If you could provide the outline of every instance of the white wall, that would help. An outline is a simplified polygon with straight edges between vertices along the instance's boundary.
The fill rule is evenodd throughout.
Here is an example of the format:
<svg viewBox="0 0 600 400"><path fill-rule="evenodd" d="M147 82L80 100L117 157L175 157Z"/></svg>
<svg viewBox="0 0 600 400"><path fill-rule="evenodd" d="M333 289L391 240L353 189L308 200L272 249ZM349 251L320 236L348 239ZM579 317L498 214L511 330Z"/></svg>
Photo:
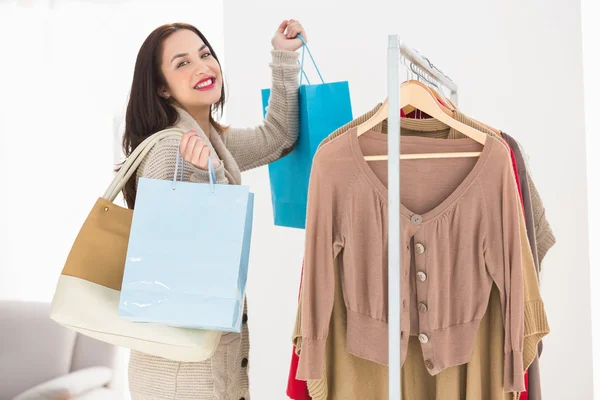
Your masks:
<svg viewBox="0 0 600 400"><path fill-rule="evenodd" d="M387 34L397 33L427 56L458 83L460 108L468 114L510 133L522 143L529 154L533 177L545 201L548 217L559 241L546 258L542 280L544 298L552 332L546 340L541 366L545 400L592 399L592 372L590 307L584 118L583 113L581 31L579 2L568 0L541 2L532 0L483 2L474 0L410 2L405 0L380 0L357 7L342 6L332 1L307 0L296 4L274 0L255 2L225 0L225 74L229 84L228 123L240 126L256 125L261 121L260 89L269 86L270 37L280 21L286 18L298 18L307 28L311 49L327 81L349 80L355 116L366 111L385 97L386 56ZM251 386L253 398L280 399L284 397L291 349L290 336L293 325L303 251L303 232L272 226L267 168L244 174L244 183L252 186L256 194L255 225L248 293L250 313L251 347Z"/></svg>
<svg viewBox="0 0 600 400"><path fill-rule="evenodd" d="M62 5L52 12L47 2L29 2L30 8L15 2L1 4L0 29L3 50L0 74L3 78L3 94L0 98L2 146L0 150L3 167L0 171L4 213L1 224L4 239L0 245L0 298L46 301L50 299L58 276L78 228L104 184L111 176L112 122L101 99L110 98L111 76L104 72L110 69L111 40L104 35L90 35L89 29L105 26L113 16L108 7L80 7L76 4Z"/></svg>
<svg viewBox="0 0 600 400"><path fill-rule="evenodd" d="M49 301L71 245L82 223L94 202L102 194L112 178L112 170L120 155L120 136L115 138L115 122L121 122L130 88L137 51L148 34L162 23L184 21L197 25L209 38L220 54L223 50L222 21L222 4L216 1L208 14L202 5L194 0L85 2L70 0L0 2L0 19L2 95L0 99L0 176L2 200L0 256L0 298Z"/></svg>
<svg viewBox="0 0 600 400"><path fill-rule="evenodd" d="M112 178L112 170L121 157L120 138L124 112L138 50L146 36L161 24L179 21L192 23L205 33L219 55L223 52L222 2L213 1L208 12L203 3L193 0L145 1L22 0L0 2L0 76L3 80L0 105L0 299L50 301L69 250L83 222L97 198L102 195ZM127 397L126 367L128 352L122 354L122 369L120 379Z"/></svg>
<svg viewBox="0 0 600 400"><path fill-rule="evenodd" d="M600 77L598 73L600 69L600 50L597 44L597 39L600 35L600 27L597 22L600 17L600 3L593 0L582 0L583 63L584 61L585 105L587 163L588 205L600 205L600 159L597 152L600 147L600 123L597 116L597 112L600 107ZM590 261L592 296L592 320L594 370L594 391L596 398L600 398L600 250L597 246L600 242L600 213L597 207L589 207Z"/></svg>

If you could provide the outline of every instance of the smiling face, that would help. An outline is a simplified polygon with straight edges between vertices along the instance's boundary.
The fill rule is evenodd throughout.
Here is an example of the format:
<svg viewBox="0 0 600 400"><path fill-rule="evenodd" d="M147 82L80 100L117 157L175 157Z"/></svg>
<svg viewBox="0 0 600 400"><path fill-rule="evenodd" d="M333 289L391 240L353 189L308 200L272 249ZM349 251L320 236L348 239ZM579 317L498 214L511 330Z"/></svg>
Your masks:
<svg viewBox="0 0 600 400"><path fill-rule="evenodd" d="M173 100L186 110L195 110L208 109L219 101L222 91L222 75L219 63L211 53L210 49L197 34L187 29L179 29L164 40L162 48L162 56L161 71L165 79L166 86L159 89L159 94L164 98L169 98Z"/></svg>

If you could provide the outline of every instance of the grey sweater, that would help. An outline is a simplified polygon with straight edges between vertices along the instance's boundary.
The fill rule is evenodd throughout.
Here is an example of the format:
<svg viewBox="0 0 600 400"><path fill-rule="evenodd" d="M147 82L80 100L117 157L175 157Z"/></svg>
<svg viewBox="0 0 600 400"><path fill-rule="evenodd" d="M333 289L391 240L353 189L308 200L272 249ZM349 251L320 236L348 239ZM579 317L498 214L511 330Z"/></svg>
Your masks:
<svg viewBox="0 0 600 400"><path fill-rule="evenodd" d="M272 55L272 82L271 95L266 117L262 124L253 128L229 128L221 135L212 127L208 137L186 110L178 109L180 119L175 126L184 130L195 129L211 147L212 153L218 155L222 165L216 170L218 184L241 184L241 172L264 165L277 160L295 145L298 136L299 122L298 96L299 78L298 52L273 50ZM209 400L249 399L248 378L248 358L249 348L247 323L243 323L242 333L223 333L220 344L212 358L201 362L191 363L178 362L132 351L129 365L129 383L132 400ZM160 141L148 154L137 171L137 176L158 179L172 179L179 150L179 138L167 138ZM208 172L185 162L184 180L194 182L209 182ZM257 101L261 100L257 93Z"/></svg>

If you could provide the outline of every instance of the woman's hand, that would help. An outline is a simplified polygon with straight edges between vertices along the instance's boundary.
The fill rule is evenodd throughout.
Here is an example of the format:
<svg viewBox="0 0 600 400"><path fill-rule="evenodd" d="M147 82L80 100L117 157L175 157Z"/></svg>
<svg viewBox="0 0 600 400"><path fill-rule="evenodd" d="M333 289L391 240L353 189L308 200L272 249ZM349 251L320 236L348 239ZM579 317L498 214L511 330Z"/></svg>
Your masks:
<svg viewBox="0 0 600 400"><path fill-rule="evenodd" d="M282 50L295 51L302 47L302 41L296 36L300 33L303 36L305 41L307 41L307 37L303 27L298 20L290 19L282 22L273 37L271 42L275 50Z"/></svg>
<svg viewBox="0 0 600 400"><path fill-rule="evenodd" d="M215 169L220 166L220 162L210 157L210 148L207 144L194 130L190 130L182 136L180 144L180 153L184 159L186 161L203 170L208 170L208 160L210 159Z"/></svg>

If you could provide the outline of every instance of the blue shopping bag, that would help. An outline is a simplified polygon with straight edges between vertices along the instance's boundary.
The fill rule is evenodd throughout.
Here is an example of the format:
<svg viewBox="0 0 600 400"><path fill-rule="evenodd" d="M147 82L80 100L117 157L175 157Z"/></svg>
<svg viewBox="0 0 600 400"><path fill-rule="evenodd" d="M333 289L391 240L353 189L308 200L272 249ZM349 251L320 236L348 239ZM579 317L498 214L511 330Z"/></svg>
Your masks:
<svg viewBox="0 0 600 400"><path fill-rule="evenodd" d="M302 55L302 73L305 77L304 66L304 49L308 50L309 55L318 73L322 83L313 85L302 85L302 74L299 89L300 126L298 142L290 154L275 162L269 164L269 173L274 220L275 225L280 226L305 229L308 186L313 158L321 141L338 128L352 120L352 114L348 81L325 83L302 36L297 35L304 43ZM270 95L270 89L262 89L263 118L266 114Z"/></svg>
<svg viewBox="0 0 600 400"><path fill-rule="evenodd" d="M217 184L213 164L209 162L210 184L183 182L183 164L181 170L181 181L176 179L180 163L178 154L173 181L139 178L136 203L133 215L118 312L119 316L132 321L155 323L172 326L229 332L241 332L242 321L252 227L254 197L247 186Z"/></svg>

